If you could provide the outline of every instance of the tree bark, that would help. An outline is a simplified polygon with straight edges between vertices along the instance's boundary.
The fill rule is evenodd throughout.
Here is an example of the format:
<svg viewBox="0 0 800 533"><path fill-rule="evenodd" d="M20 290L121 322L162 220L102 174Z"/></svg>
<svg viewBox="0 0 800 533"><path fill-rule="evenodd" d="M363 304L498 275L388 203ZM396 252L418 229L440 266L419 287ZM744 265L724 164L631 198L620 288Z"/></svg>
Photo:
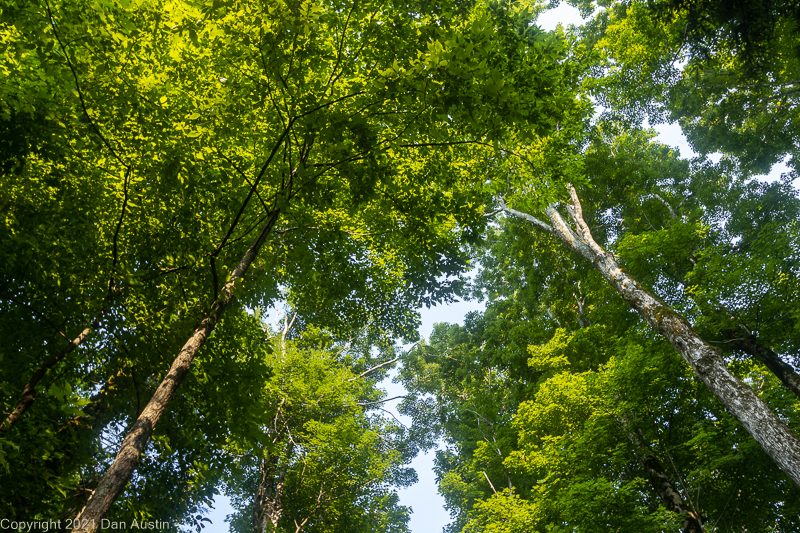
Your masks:
<svg viewBox="0 0 800 533"><path fill-rule="evenodd" d="M685 318L674 311L641 286L629 273L618 265L613 255L605 251L595 242L583 217L581 204L574 188L569 185L572 203L565 206L575 225L575 231L568 225L554 206L548 207L545 212L551 224L546 223L528 214L511 209L501 202L501 206L507 213L526 220L556 236L572 250L591 263L620 294L626 302L644 318L653 329L665 337L681 355L712 393L719 399L773 460L796 484L800 487L800 440L756 394L753 390L730 373L721 355L721 351L702 340Z"/></svg>
<svg viewBox="0 0 800 533"><path fill-rule="evenodd" d="M19 403L0 426L0 439L8 431L36 400L36 392L35 388L48 371L59 362L68 354L81 344L82 342L97 325L97 320L93 324L87 327L63 349L58 353L49 358L33 375L26 384L23 389Z"/></svg>
<svg viewBox="0 0 800 533"><path fill-rule="evenodd" d="M254 497L254 509L253 524L255 533L268 533L277 531L277 526L283 510L283 498L286 476L293 451L294 443L290 440L282 457L274 457L270 455L267 459L263 459L260 464L260 481Z"/></svg>
<svg viewBox="0 0 800 533"><path fill-rule="evenodd" d="M653 488L662 500L666 509L680 515L685 516L682 533L703 533L704 531L701 521L695 512L689 510L684 503L682 498L658 459L649 449L647 453L639 458L641 464L647 473Z"/></svg>
<svg viewBox="0 0 800 533"><path fill-rule="evenodd" d="M792 366L784 362L779 355L761 343L757 337L750 335L743 338L736 337L734 333L729 336L731 342L731 346L744 352L760 361L772 372L776 375L786 388L790 390L800 399L800 375L797 374ZM724 335L729 332L723 332Z"/></svg>
<svg viewBox="0 0 800 533"><path fill-rule="evenodd" d="M644 442L637 430L631 427L626 419L621 417L616 419L632 446L637 459L647 474L652 487L661 499L666 509L680 515L685 516L682 533L703 533L704 529L696 511L689 510L675 485L667 474L661 462L649 447Z"/></svg>
<svg viewBox="0 0 800 533"><path fill-rule="evenodd" d="M262 533L266 525L266 520L269 520L268 514L267 503L274 500L275 489L274 480L279 460L278 456L268 452L267 458L262 458L259 464L259 482L254 496L253 509L253 531L256 533Z"/></svg>
<svg viewBox="0 0 800 533"><path fill-rule="evenodd" d="M279 209L275 208L269 215L259 235L247 250L232 273L230 280L223 288L210 313L196 328L181 350L151 399L127 434L112 465L105 474L76 521L72 533L93 533L98 530L100 522L131 476L140 457L147 445L156 424L178 388L190 371L192 361L222 316L225 309L232 299L235 283L242 278L256 257L261 247L278 219Z"/></svg>

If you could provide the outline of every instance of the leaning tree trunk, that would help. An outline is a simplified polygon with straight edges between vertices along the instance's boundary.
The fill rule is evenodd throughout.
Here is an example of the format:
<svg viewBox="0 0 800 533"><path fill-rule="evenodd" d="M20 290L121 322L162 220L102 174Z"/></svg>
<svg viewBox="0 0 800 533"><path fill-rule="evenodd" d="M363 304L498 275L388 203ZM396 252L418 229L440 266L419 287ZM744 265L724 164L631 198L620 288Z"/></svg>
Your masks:
<svg viewBox="0 0 800 533"><path fill-rule="evenodd" d="M595 242L583 217L581 204L574 188L569 185L572 204L565 206L575 225L575 231L568 225L554 206L548 207L545 212L551 223L549 224L525 213L509 208L501 201L501 208L507 213L526 220L556 236L572 250L590 262L621 295L626 302L644 318L653 329L665 337L681 355L712 393L719 399L773 460L796 484L800 487L800 440L755 393L752 389L730 373L721 355L721 351L702 340L684 317L674 311L645 289L625 270L618 265L613 255L604 250Z"/></svg>
<svg viewBox="0 0 800 533"><path fill-rule="evenodd" d="M734 347L761 361L768 369L774 373L787 388L800 398L800 377L791 366L784 362L779 355L767 347L741 322L731 312L720 305L722 309L728 317L739 323L740 327L747 335L743 338L735 332L727 331L722 332ZM668 208L672 220L677 220L678 216L674 209L660 195L653 195ZM686 281L681 279L682 284Z"/></svg>
<svg viewBox="0 0 800 533"><path fill-rule="evenodd" d="M723 332L729 339L733 347L742 351L762 362L772 373L776 375L785 387L791 391L800 399L800 375L797 374L792 366L783 361L779 355L764 345L758 338L751 334L744 337L737 336L732 332Z"/></svg>
<svg viewBox="0 0 800 533"><path fill-rule="evenodd" d="M638 430L632 426L626 418L619 416L616 420L632 446L637 459L647 474L652 487L661 499L666 509L680 515L685 516L682 533L703 533L704 529L697 510L690 510L686 505L679 491L666 472L661 462L645 442Z"/></svg>
<svg viewBox="0 0 800 533"><path fill-rule="evenodd" d="M36 400L36 387L49 370L57 364L78 346L82 343L85 338L97 327L97 320L95 320L92 325L88 326L74 339L58 353L50 357L45 363L41 365L25 385L21 395L20 400L15 408L0 425L0 437L3 437L6 432L11 428Z"/></svg>
<svg viewBox="0 0 800 533"><path fill-rule="evenodd" d="M113 463L104 476L74 523L73 533L93 533L98 530L100 522L131 476L140 457L148 443L155 426L178 388L189 372L193 359L205 342L222 316L225 309L232 299L235 283L242 278L256 257L261 247L278 219L279 209L275 208L269 215L259 235L247 250L232 273L230 280L223 288L210 313L196 328L184 345L152 397L126 436Z"/></svg>

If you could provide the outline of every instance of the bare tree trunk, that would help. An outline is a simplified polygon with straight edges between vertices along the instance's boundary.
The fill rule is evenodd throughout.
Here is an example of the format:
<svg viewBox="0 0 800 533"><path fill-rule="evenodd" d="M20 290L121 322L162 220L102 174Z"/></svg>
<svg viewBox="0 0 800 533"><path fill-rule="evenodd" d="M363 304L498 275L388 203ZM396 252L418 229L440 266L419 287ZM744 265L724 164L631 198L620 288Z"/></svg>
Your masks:
<svg viewBox="0 0 800 533"><path fill-rule="evenodd" d="M8 416L0 426L0 437L3 437L6 433L36 400L36 393L35 388L48 371L82 343L82 342L97 325L97 320L93 324L87 327L63 349L58 353L49 358L33 375L26 384L23 389L19 403L16 407Z"/></svg>
<svg viewBox="0 0 800 533"><path fill-rule="evenodd" d="M260 482L254 497L254 511L253 524L255 533L268 533L277 531L277 525L283 510L283 499L286 476L293 451L294 443L290 440L282 457L270 457L261 460L260 469Z"/></svg>
<svg viewBox="0 0 800 533"><path fill-rule="evenodd" d="M100 522L118 495L123 490L150 438L156 424L181 383L189 373L192 361L215 327L232 298L235 283L242 278L256 257L261 247L278 219L279 209L275 208L269 215L259 235L247 250L232 273L230 281L224 286L210 313L196 328L181 350L151 399L127 434L112 465L107 471L76 521L73 533L92 533L98 530Z"/></svg>
<svg viewBox="0 0 800 533"><path fill-rule="evenodd" d="M275 488L274 479L279 460L278 456L268 452L267 458L262 458L259 464L259 483L256 489L253 505L253 531L256 533L262 533L266 528L266 519L265 514L268 514L267 503L274 500Z"/></svg>
<svg viewBox="0 0 800 533"><path fill-rule="evenodd" d="M572 203L565 206L577 229L571 229L554 206L544 209L550 224L529 215L509 208L501 201L501 207L507 213L526 220L556 236L572 250L590 262L621 295L626 302L644 318L653 329L664 336L682 356L712 393L720 400L773 460L796 484L800 487L800 440L755 393L751 388L743 383L730 373L721 355L721 351L702 340L685 318L674 311L647 291L625 270L620 268L612 254L605 251L595 242L583 217L581 204L574 188L569 185Z"/></svg>

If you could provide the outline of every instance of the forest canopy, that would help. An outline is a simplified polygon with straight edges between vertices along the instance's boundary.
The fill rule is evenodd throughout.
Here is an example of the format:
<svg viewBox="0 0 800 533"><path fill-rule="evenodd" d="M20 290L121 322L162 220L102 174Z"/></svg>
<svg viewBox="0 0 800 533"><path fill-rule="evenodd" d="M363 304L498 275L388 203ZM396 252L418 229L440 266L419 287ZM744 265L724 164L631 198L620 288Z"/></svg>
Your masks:
<svg viewBox="0 0 800 533"><path fill-rule="evenodd" d="M400 504L396 491L416 481L408 464L419 451L444 443L436 455L436 478L452 519L447 532L660 532L797 531L800 527L800 200L797 187L800 138L800 9L791 1L570 1L586 18L584 25L543 31L536 18L559 2L492 0L357 1L7 0L0 7L0 418L0 520L60 520L62 531L95 532L106 522L158 521L174 531L202 530L213 498L223 492L233 500L232 532L406 532L411 509ZM457 298L484 299L486 310L468 315L464 325L438 324L429 339L417 339L418 309ZM382 408L389 399L379 384L394 369L408 392L399 409L413 421L408 427ZM690 158L656 140L651 124L678 122L695 152ZM778 162L789 169L778 181L760 178ZM266 318L277 307L280 322Z"/></svg>

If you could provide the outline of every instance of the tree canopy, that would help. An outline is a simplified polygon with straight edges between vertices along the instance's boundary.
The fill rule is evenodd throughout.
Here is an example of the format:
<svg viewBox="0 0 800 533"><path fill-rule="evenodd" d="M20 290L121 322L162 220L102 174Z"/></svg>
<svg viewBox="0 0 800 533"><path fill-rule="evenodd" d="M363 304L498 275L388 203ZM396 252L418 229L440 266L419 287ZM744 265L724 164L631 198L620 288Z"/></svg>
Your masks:
<svg viewBox="0 0 800 533"><path fill-rule="evenodd" d="M0 7L0 148L0 518L70 521L70 531L97 531L103 520L165 520L173 530L203 529L203 515L219 491L234 497L233 531L408 531L408 512L393 490L416 479L405 464L440 437L447 446L436 455L439 486L454 519L449 531L794 531L800 523L799 349L800 199L797 189L799 12L792 2L574 2L590 20L582 26L543 32L535 20L548 6L538 1L359 1L9 0ZM464 326L442 324L414 347L418 307L468 296L487 299L486 311L471 315ZM385 414L379 381L400 362L410 429ZM677 120L698 155L689 159L655 140L649 124ZM776 182L753 179L783 160L792 171ZM268 309L283 308L281 327L268 324ZM477 265L480 273L471 285L465 275Z"/></svg>

